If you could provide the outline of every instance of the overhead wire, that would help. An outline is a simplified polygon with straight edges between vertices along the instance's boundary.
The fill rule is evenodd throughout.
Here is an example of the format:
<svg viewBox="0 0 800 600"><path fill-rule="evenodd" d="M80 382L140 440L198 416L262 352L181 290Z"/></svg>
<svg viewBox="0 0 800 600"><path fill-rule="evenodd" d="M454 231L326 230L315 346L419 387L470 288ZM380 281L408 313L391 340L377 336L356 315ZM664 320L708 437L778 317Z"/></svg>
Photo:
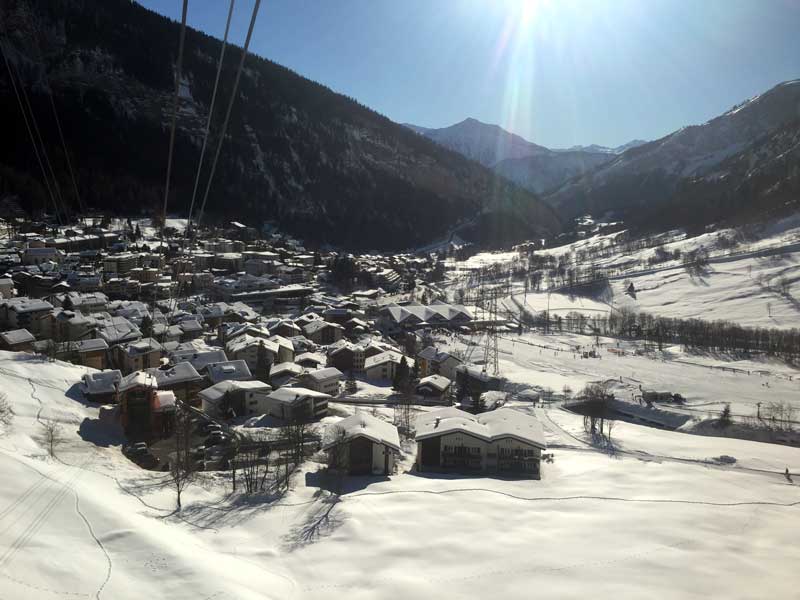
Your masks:
<svg viewBox="0 0 800 600"><path fill-rule="evenodd" d="M202 221L209 193L213 180L217 164L225 138L230 117L237 94L241 75L247 55L261 0L255 0L253 9L245 42L237 70L233 88L226 112L225 118L221 129L215 154L198 217L198 224Z"/></svg>
<svg viewBox="0 0 800 600"><path fill-rule="evenodd" d="M38 145L31 126L25 104L20 93L19 88L24 88L20 79L18 88L15 76L16 69L12 69L8 56L8 51L6 45L8 41L4 39L0 41L0 51L2 51L4 61L14 93L23 116L23 120L29 135L36 159L40 167L47 191L54 209L55 215L60 224L62 220L56 198L50 183L50 179L39 151ZM31 113L31 118L35 117Z"/></svg>

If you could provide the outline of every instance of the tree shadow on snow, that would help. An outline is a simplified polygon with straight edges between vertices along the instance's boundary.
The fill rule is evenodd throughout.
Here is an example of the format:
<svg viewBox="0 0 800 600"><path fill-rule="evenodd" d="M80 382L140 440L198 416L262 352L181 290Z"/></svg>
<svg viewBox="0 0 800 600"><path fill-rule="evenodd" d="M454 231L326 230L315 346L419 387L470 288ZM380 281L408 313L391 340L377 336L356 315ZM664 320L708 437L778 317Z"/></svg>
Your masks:
<svg viewBox="0 0 800 600"><path fill-rule="evenodd" d="M342 500L337 494L331 494L324 497L318 502L314 503L306 513L301 521L286 534L283 539L285 549L290 552L304 547L332 534L345 520L341 512L336 510L338 505Z"/></svg>

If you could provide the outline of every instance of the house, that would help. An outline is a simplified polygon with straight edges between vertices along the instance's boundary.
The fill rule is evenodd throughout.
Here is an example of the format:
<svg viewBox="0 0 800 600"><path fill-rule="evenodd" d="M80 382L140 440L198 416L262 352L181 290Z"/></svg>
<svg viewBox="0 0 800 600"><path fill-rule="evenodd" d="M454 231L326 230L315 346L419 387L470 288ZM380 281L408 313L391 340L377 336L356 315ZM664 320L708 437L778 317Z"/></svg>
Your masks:
<svg viewBox="0 0 800 600"><path fill-rule="evenodd" d="M203 412L217 418L231 418L242 416L262 415L268 413L268 405L264 399L272 391L269 385L259 381L236 381L226 380L200 391L198 394Z"/></svg>
<svg viewBox="0 0 800 600"><path fill-rule="evenodd" d="M10 351L20 352L23 351L29 352L33 350L33 344L36 340L34 336L26 329L16 329L0 333L0 349Z"/></svg>
<svg viewBox="0 0 800 600"><path fill-rule="evenodd" d="M220 348L210 348L203 350L195 348L176 350L169 355L171 361L174 365L180 362L189 362L201 374L209 364L228 361L228 358L224 350Z"/></svg>
<svg viewBox="0 0 800 600"><path fill-rule="evenodd" d="M82 383L81 387L85 398L90 401L105 404L117 402L117 387L122 379L122 373L118 370L110 370L106 371L102 371L86 373L82 378Z"/></svg>
<svg viewBox="0 0 800 600"><path fill-rule="evenodd" d="M188 319L181 321L178 325L181 330L182 334L180 338L182 342L190 341L196 339L202 335L204 330L202 324L196 319Z"/></svg>
<svg viewBox="0 0 800 600"><path fill-rule="evenodd" d="M142 370L160 366L163 347L158 341L152 338L142 338L142 339L129 343L125 348L123 356L123 365L125 373Z"/></svg>
<svg viewBox="0 0 800 600"><path fill-rule="evenodd" d="M270 328L270 333L274 335L278 335L286 338L290 338L302 334L301 328L293 322L289 320L283 320Z"/></svg>
<svg viewBox="0 0 800 600"><path fill-rule="evenodd" d="M432 375L441 375L451 380L455 380L457 367L462 364L462 360L446 352L441 352L432 346L428 346L418 353L417 358L420 376L425 377Z"/></svg>
<svg viewBox="0 0 800 600"><path fill-rule="evenodd" d="M282 363L276 364L270 368L270 382L273 388L277 389L285 385L297 377L303 372L303 368L301 366L291 362L286 362Z"/></svg>
<svg viewBox="0 0 800 600"><path fill-rule="evenodd" d="M142 336L141 331L125 317L117 316L97 320L97 336L105 341L110 346L128 343L140 339Z"/></svg>
<svg viewBox="0 0 800 600"><path fill-rule="evenodd" d="M289 339L280 335L275 334L270 336L267 340L278 345L278 352L276 362L293 362L295 355L295 345L292 340Z"/></svg>
<svg viewBox="0 0 800 600"><path fill-rule="evenodd" d="M205 386L205 380L203 376L199 374L191 364L187 362L181 362L174 365L158 368L150 368L146 372L153 377L157 384L158 389L165 390L170 390L174 392L178 400L194 406L198 404L196 397L197 393Z"/></svg>
<svg viewBox="0 0 800 600"><path fill-rule="evenodd" d="M430 375L421 379L416 387L416 393L421 396L439 401L442 401L448 397L451 386L451 380L441 375Z"/></svg>
<svg viewBox="0 0 800 600"><path fill-rule="evenodd" d="M242 360L228 360L230 361L209 364L206 368L206 375L209 381L214 384L224 381L243 381L252 379L251 372L246 362Z"/></svg>
<svg viewBox="0 0 800 600"><path fill-rule="evenodd" d="M368 380L377 381L393 381L395 377L397 369L404 358L410 370L413 367L414 361L395 351L385 351L365 359L364 364L364 370L365 376Z"/></svg>
<svg viewBox="0 0 800 600"><path fill-rule="evenodd" d="M107 365L108 349L108 345L103 339L87 339L75 343L75 350L78 356L78 364L89 367L101 370L105 369Z"/></svg>
<svg viewBox="0 0 800 600"><path fill-rule="evenodd" d="M303 327L303 332L307 338L318 344L331 344L342 338L344 330L342 326L337 324L328 322L320 319L316 319L311 321Z"/></svg>
<svg viewBox="0 0 800 600"><path fill-rule="evenodd" d="M334 397L339 395L339 384L343 373L334 367L325 368L304 372L298 379L299 384L309 389L324 393Z"/></svg>
<svg viewBox="0 0 800 600"><path fill-rule="evenodd" d="M319 354L310 352L305 352L296 356L294 362L306 369L316 369L326 361L325 357Z"/></svg>
<svg viewBox="0 0 800 600"><path fill-rule="evenodd" d="M544 434L540 422L533 416L508 408L501 408L491 412L474 415L455 408L445 408L423 414L416 420L417 467L418 471L449 472L479 472L523 475L536 478L540 477L541 452L546 449Z"/></svg>
<svg viewBox="0 0 800 600"><path fill-rule="evenodd" d="M40 331L40 323L42 318L52 311L53 307L49 302L42 300L25 297L15 297L4 300L0 302L0 328L7 329L26 329L35 336L39 335Z"/></svg>
<svg viewBox="0 0 800 600"><path fill-rule="evenodd" d="M306 420L318 419L327 415L329 395L309 389L298 387L284 387L267 394L259 400L266 409L265 414L285 420L299 419ZM260 391L255 394L262 394Z"/></svg>
<svg viewBox="0 0 800 600"><path fill-rule="evenodd" d="M241 360L245 361L251 372L257 370L258 366L258 355L262 345L267 356L267 363L272 364L279 362L279 345L275 342L265 339L245 334L236 337L228 342L226 346L227 355L232 359Z"/></svg>
<svg viewBox="0 0 800 600"><path fill-rule="evenodd" d="M400 451L400 442L397 428L393 425L364 412L357 413L327 427L323 443L323 450L328 454L328 465L330 469L341 470L350 475L388 475L394 472L395 457Z"/></svg>
<svg viewBox="0 0 800 600"><path fill-rule="evenodd" d="M157 382L153 376L145 372L137 371L122 378L117 385L118 397L120 408L120 421L124 431L129 440L149 440L152 436L152 420L151 413L156 402L155 394L158 389Z"/></svg>

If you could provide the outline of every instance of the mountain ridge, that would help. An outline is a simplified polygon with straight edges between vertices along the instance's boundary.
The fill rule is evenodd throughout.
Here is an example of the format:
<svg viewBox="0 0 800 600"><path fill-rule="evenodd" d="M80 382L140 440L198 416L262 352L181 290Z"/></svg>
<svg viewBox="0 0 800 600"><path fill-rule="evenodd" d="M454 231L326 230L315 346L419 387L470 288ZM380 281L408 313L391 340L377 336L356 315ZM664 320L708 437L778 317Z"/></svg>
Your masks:
<svg viewBox="0 0 800 600"><path fill-rule="evenodd" d="M502 179L491 171L429 141L352 100L275 63L252 54L248 56L206 212L211 219L272 220L301 237L356 249L403 249L436 239L459 223L474 223L475 242L498 245L559 230L560 224L553 210L532 194ZM0 28L6 37L9 58L29 92L62 192L70 189L65 156L55 133L48 98L50 91L58 111L82 199L92 208L156 213L161 205L179 24L127 0L0 0ZM199 31L187 28L169 210L185 214L190 200L221 42ZM50 203L20 118L11 121L8 136L18 144L0 146L0 194L18 193L27 209L39 212ZM224 105L229 97L241 49L229 44L225 58L209 146L214 147ZM0 105L7 114L20 115L7 73L0 74Z"/></svg>

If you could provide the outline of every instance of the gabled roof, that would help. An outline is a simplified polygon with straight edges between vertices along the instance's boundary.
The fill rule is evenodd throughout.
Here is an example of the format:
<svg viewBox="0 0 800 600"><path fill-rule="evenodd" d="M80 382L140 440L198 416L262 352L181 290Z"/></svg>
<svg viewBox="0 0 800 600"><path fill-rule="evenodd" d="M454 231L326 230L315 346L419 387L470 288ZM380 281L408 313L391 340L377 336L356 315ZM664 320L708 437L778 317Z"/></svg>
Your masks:
<svg viewBox="0 0 800 600"><path fill-rule="evenodd" d="M328 327L331 327L342 330L343 328L342 326L337 324L328 322L320 319L316 319L311 321L303 327L303 330L306 335L311 335L324 329Z"/></svg>
<svg viewBox="0 0 800 600"><path fill-rule="evenodd" d="M35 341L35 337L26 329L17 329L0 333L0 337L9 346L26 343L30 343Z"/></svg>
<svg viewBox="0 0 800 600"><path fill-rule="evenodd" d="M451 407L422 414L416 421L416 441L453 433L464 433L485 441L490 442L505 438L513 438L520 441L546 450L546 444L541 424L535 417L509 408L503 408L476 415Z"/></svg>
<svg viewBox="0 0 800 600"><path fill-rule="evenodd" d="M151 368L146 371L150 374L153 375L158 383L159 387L163 387L180 383L199 381L204 379L189 362L180 362L166 369L155 368Z"/></svg>
<svg viewBox="0 0 800 600"><path fill-rule="evenodd" d="M217 382L227 380L245 380L253 378L245 360L232 360L230 361L210 364L207 368L208 377L213 382Z"/></svg>
<svg viewBox="0 0 800 600"><path fill-rule="evenodd" d="M327 380L335 377L340 379L343 373L338 369L334 367L329 367L327 368L319 369L311 371L307 371L304 376L307 376L318 382Z"/></svg>
<svg viewBox="0 0 800 600"><path fill-rule="evenodd" d="M393 351L386 351L365 359L364 368L366 370L385 363L390 362L400 363L404 357L401 353ZM415 360L405 357L410 369L413 365Z"/></svg>
<svg viewBox="0 0 800 600"><path fill-rule="evenodd" d="M273 365L270 369L270 377L275 377L285 373L291 373L297 375L303 372L304 368L295 363L291 362L285 362Z"/></svg>
<svg viewBox="0 0 800 600"><path fill-rule="evenodd" d="M425 386L431 387L441 392L445 391L451 384L451 381L447 378L441 375L434 374L421 379L418 384L417 388Z"/></svg>
<svg viewBox="0 0 800 600"><path fill-rule="evenodd" d="M115 385L123 379L120 370L106 370L87 373L83 376L83 385L84 393L89 395L114 393L115 389Z"/></svg>
<svg viewBox="0 0 800 600"><path fill-rule="evenodd" d="M349 441L358 437L364 437L376 443L387 445L397 451L400 451L400 442L397 428L393 425L364 412L358 412L353 415L327 427L324 435L323 450L328 450L341 441Z"/></svg>
<svg viewBox="0 0 800 600"><path fill-rule="evenodd" d="M267 396L271 400L291 405L309 398L316 399L332 399L330 395L320 392L299 387L282 387Z"/></svg>
<svg viewBox="0 0 800 600"><path fill-rule="evenodd" d="M451 358L461 363L460 359L444 351L439 351L433 346L428 346L418 353L418 357L430 361L430 362L441 363Z"/></svg>

